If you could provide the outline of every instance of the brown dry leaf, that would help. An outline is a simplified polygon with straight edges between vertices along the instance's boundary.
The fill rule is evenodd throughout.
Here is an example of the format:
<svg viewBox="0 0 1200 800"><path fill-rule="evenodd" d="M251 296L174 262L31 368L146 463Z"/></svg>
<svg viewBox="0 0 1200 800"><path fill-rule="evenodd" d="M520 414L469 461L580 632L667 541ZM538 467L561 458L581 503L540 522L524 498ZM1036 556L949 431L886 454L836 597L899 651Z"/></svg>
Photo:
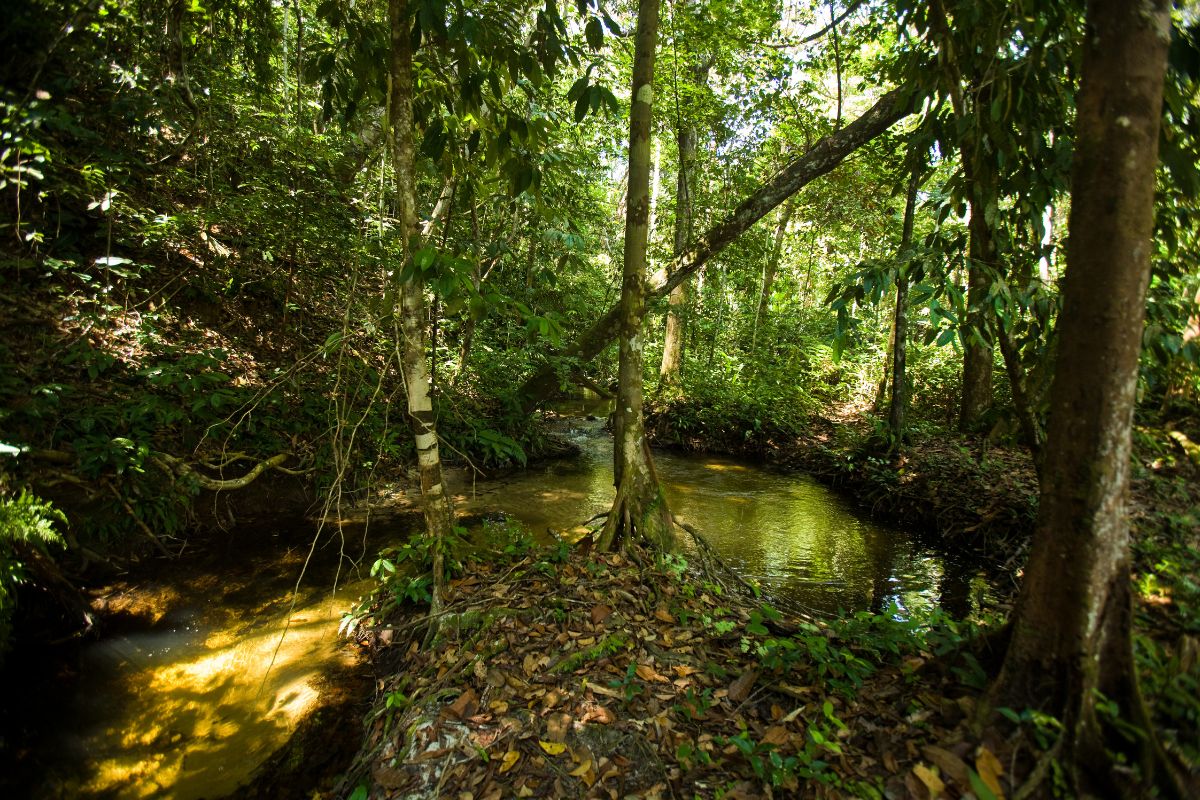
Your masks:
<svg viewBox="0 0 1200 800"><path fill-rule="evenodd" d="M581 718L581 722L594 722L600 724L611 724L616 720L615 716L610 710L603 706L595 705L587 710Z"/></svg>
<svg viewBox="0 0 1200 800"><path fill-rule="evenodd" d="M970 788L968 773L969 768L965 762L953 753L943 748L931 745L920 748L923 756L939 768L940 772L964 790Z"/></svg>
<svg viewBox="0 0 1200 800"><path fill-rule="evenodd" d="M774 725L767 728L760 741L765 744L772 744L777 746L781 746L789 741L790 735L786 727L779 725Z"/></svg>
<svg viewBox="0 0 1200 800"><path fill-rule="evenodd" d="M398 789L403 787L409 783L410 777L407 772L382 764L378 764L372 771L372 777L376 784L386 789Z"/></svg>
<svg viewBox="0 0 1200 800"><path fill-rule="evenodd" d="M673 624L675 621L674 617L669 613L665 607L659 606L654 613L655 618L666 623Z"/></svg>
<svg viewBox="0 0 1200 800"><path fill-rule="evenodd" d="M669 682L666 678L657 672L654 667L646 664L639 664L635 670L636 674L645 681Z"/></svg>
<svg viewBox="0 0 1200 800"><path fill-rule="evenodd" d="M550 689L542 699L543 708L549 710L557 706L564 698L558 691Z"/></svg>
<svg viewBox="0 0 1200 800"><path fill-rule="evenodd" d="M731 701L740 703L748 697L752 688L758 677L758 672L752 669L745 672L730 685L728 692L728 696Z"/></svg>
<svg viewBox="0 0 1200 800"><path fill-rule="evenodd" d="M890 751L885 751L882 757L882 761L885 767L893 774L898 773L900 769L899 765L894 756Z"/></svg>
<svg viewBox="0 0 1200 800"><path fill-rule="evenodd" d="M698 671L696 668L689 665L684 664L682 665L673 665L672 668L676 675L682 678L692 675Z"/></svg>
<svg viewBox="0 0 1200 800"><path fill-rule="evenodd" d="M982 780L999 800L1004 800L1000 778L1004 773L1002 764L996 756L985 746L981 745L976 755L975 764L976 770Z"/></svg>
<svg viewBox="0 0 1200 800"><path fill-rule="evenodd" d="M447 715L459 719L463 719L472 716L478 708L478 696L472 688L468 687L446 710Z"/></svg>
<svg viewBox="0 0 1200 800"><path fill-rule="evenodd" d="M522 664L522 668L526 676L532 676L537 670L537 657L532 653L527 653L525 656Z"/></svg>
<svg viewBox="0 0 1200 800"><path fill-rule="evenodd" d="M945 785L937 773L936 768L932 769L924 764L917 764L912 771L913 773L928 790L930 800L935 800L945 791Z"/></svg>
<svg viewBox="0 0 1200 800"><path fill-rule="evenodd" d="M591 609L591 620L594 625L599 625L612 614L613 609L605 604L598 604Z"/></svg>
<svg viewBox="0 0 1200 800"><path fill-rule="evenodd" d="M624 694L620 691L601 684L588 682L586 688L596 693L613 698L624 699Z"/></svg>
<svg viewBox="0 0 1200 800"><path fill-rule="evenodd" d="M571 717L567 714L559 712L548 716L546 722L546 735L548 740L554 742L565 742L571 725Z"/></svg>

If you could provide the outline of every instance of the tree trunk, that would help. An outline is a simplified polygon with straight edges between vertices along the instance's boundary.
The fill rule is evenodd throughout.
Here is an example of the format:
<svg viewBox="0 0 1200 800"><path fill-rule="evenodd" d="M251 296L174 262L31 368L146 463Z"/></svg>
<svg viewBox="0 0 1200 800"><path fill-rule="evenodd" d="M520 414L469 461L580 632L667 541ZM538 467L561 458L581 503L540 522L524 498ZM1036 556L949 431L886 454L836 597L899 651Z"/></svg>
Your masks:
<svg viewBox="0 0 1200 800"><path fill-rule="evenodd" d="M645 305L645 292L650 202L649 191L651 112L653 97L653 80L659 9L659 0L639 0L631 97L629 163L622 295L620 304L619 375L614 452L617 491L613 506L596 546L608 551L637 536L663 551L675 549L673 522L655 472L645 434L642 412L643 390L642 360L644 344L642 329Z"/></svg>
<svg viewBox="0 0 1200 800"><path fill-rule="evenodd" d="M890 402L888 423L894 450L898 448L902 440L906 405L906 369L909 277L907 270L915 220L917 192L920 184L920 166L914 159L910 159L910 171L902 229L902 236L896 282L897 291L894 316L891 373L892 390Z"/></svg>
<svg viewBox="0 0 1200 800"><path fill-rule="evenodd" d="M396 333L396 343L407 395L407 411L416 446L424 516L431 543L433 582L431 614L439 612L443 604L445 592L444 554L446 543L452 531L453 514L442 477L434 413L432 407L430 374L426 354L426 321L424 287L416 280L398 280L404 270L396 268L393 278L400 305L399 329ZM395 181L398 233L402 248L402 267L410 260L413 241L419 232L415 210L415 187L412 98L412 57L408 1L389 0L389 17L391 48L389 70L389 122Z"/></svg>
<svg viewBox="0 0 1200 800"><path fill-rule="evenodd" d="M987 202L997 197L989 182L987 186L971 176L972 169L968 173L968 182L975 185L975 198L970 203L968 289L967 298L968 310L965 327L961 401L959 419L960 430L967 431L973 430L992 403L993 347L986 338L989 334L987 298L992 280L987 268L995 266L995 247L991 227L986 218ZM964 164L968 159L964 152Z"/></svg>
<svg viewBox="0 0 1200 800"><path fill-rule="evenodd" d="M1173 789L1164 757L1150 726L1137 687L1131 644L1130 552L1126 510L1133 410L1150 262L1159 120L1170 23L1168 0L1093 0L1088 4L1073 173L1058 364L1051 395L1051 410L1039 518L1003 668L991 693L994 704L1021 708L1033 706L1057 716L1063 723L1060 758L1079 793L1129 797L1134 790L1117 771L1097 769L1110 761L1106 750L1135 750L1145 777ZM1119 703L1122 716L1142 728L1147 737L1133 745L1105 728L1096 708L1097 691Z"/></svg>
<svg viewBox="0 0 1200 800"><path fill-rule="evenodd" d="M912 89L902 88L887 93L859 118L839 131L826 136L747 198L728 216L701 236L676 258L674 268L660 281L654 282L646 297L651 300L664 296L696 272L708 261L757 221L812 181L832 170L861 145L871 140L911 113L913 105ZM563 349L559 355L587 361L599 354L616 338L620 327L620 306L614 306L570 345ZM552 365L545 365L536 372L521 386L524 410L531 411L558 389L558 377Z"/></svg>
<svg viewBox="0 0 1200 800"><path fill-rule="evenodd" d="M787 229L793 216L795 208L795 200L794 196L785 203L776 229L772 251L764 268L759 300L757 305L752 335L751 350L752 355L756 350L757 338L759 326L766 318L768 311L769 303L778 269L782 256L782 251Z"/></svg>
<svg viewBox="0 0 1200 800"><path fill-rule="evenodd" d="M676 198L676 211L673 235L673 258L678 259L686 250L691 232L694 207L691 186L697 141L696 129L692 123L681 119L678 124L677 133L678 160ZM690 293L690 281L683 281L670 292L662 358L660 366L660 388L675 388L679 385L682 360L684 325L683 313L688 304ZM705 64L702 71L698 66L694 76L697 83L706 82L708 69Z"/></svg>

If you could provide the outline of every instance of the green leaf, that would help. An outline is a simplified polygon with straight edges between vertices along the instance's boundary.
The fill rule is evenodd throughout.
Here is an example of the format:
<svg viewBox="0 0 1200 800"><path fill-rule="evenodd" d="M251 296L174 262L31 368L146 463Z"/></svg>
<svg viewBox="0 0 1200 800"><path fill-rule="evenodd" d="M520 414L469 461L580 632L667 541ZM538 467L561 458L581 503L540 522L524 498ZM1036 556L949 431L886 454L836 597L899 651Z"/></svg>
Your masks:
<svg viewBox="0 0 1200 800"><path fill-rule="evenodd" d="M975 795L978 800L998 800L997 796L993 792L974 769L968 767L968 776L971 790Z"/></svg>
<svg viewBox="0 0 1200 800"><path fill-rule="evenodd" d="M588 22L585 28L585 36L589 46L596 51L600 50L603 45L603 32L600 19L593 17Z"/></svg>

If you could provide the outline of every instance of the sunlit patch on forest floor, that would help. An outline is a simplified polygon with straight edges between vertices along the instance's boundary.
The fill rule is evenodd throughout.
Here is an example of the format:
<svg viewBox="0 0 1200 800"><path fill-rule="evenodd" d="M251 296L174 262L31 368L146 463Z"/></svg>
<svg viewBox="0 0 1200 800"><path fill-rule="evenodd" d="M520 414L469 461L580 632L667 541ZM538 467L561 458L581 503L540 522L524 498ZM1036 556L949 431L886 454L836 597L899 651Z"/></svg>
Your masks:
<svg viewBox="0 0 1200 800"><path fill-rule="evenodd" d="M391 645L378 653L377 663L394 674L381 682L362 753L342 790L354 797L763 797L795 795L887 797L1008 795L1032 762L1034 754L1008 731L986 730L978 737L964 733L986 681L984 628L978 622L903 619L884 613L817 621L786 618L752 598L732 596L675 560L656 566L651 556L587 555L578 551L563 561L543 552L511 566L473 564L453 588L453 600L435 647L423 649L420 617L391 619ZM1036 719L1014 713L1024 727L1037 731Z"/></svg>

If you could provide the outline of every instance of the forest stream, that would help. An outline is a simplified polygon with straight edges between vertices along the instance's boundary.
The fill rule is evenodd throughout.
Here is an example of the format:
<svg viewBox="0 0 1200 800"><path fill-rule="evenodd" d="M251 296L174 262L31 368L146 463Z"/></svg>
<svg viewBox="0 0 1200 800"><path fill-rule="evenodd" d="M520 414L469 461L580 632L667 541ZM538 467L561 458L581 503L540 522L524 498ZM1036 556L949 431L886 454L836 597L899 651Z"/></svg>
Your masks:
<svg viewBox="0 0 1200 800"><path fill-rule="evenodd" d="M37 796L152 797L223 797L239 786L279 747L318 700L320 688L356 659L337 633L343 614L371 589L372 581L342 573L340 586L333 592L333 568L312 569L293 608L291 590L307 550L300 547L283 558L265 555L163 581L155 588L135 588L108 602L154 608L154 619L111 634L85 647L68 696L62 699L61 728L44 736L32 761L44 770ZM982 579L947 566L904 531L878 526L855 512L845 500L804 475L781 473L728 459L660 453L655 458L674 514L698 528L731 567L762 586L766 599L784 608L830 612L891 606L901 615L929 609L943 598L954 613L965 613L985 586ZM570 530L607 507L612 497L612 441L598 416L568 416L552 423L581 449L578 455L493 479L473 481L461 473L454 488L460 512L517 519L536 535ZM372 551L403 532L387 522L373 525Z"/></svg>

